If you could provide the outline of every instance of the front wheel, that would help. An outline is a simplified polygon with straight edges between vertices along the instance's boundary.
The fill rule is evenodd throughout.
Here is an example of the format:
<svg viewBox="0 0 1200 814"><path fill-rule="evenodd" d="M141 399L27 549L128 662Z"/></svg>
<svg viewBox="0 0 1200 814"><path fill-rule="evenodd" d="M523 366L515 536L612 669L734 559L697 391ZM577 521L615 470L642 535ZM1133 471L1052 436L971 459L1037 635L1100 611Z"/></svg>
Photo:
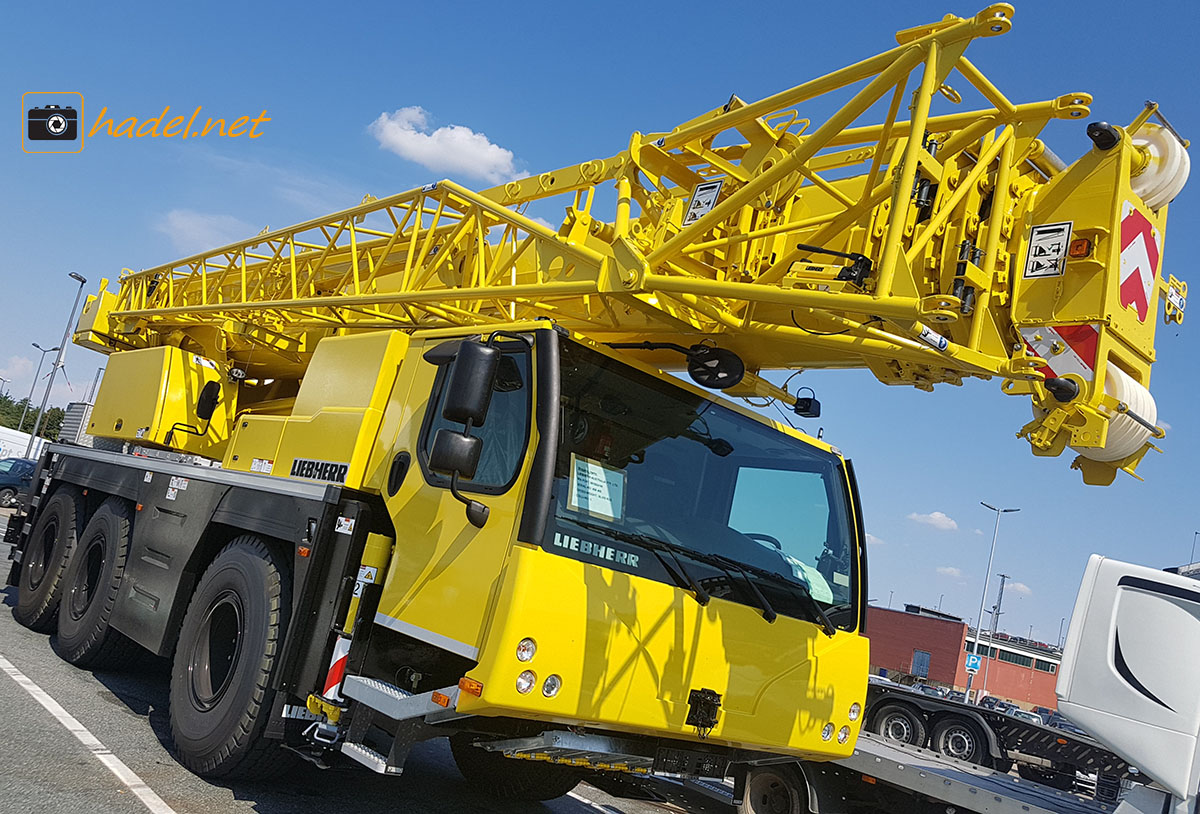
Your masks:
<svg viewBox="0 0 1200 814"><path fill-rule="evenodd" d="M875 712L872 721L872 729L879 735L904 744L920 747L924 747L926 740L926 730L923 717L908 705L902 704L885 704Z"/></svg>
<svg viewBox="0 0 1200 814"><path fill-rule="evenodd" d="M201 578L185 614L174 657L169 702L171 734L178 760L187 768L200 776L231 778L274 776L288 767L290 760L277 741L263 737L275 696L269 680L279 658L291 607L287 563L256 535L242 535L231 541L221 550Z"/></svg>
<svg viewBox="0 0 1200 814"><path fill-rule="evenodd" d="M508 758L497 752L492 752L475 745L475 739L468 735L460 734L449 737L451 751L456 764L466 780L482 792L500 799L528 801L544 801L563 796L573 790L583 777L578 770L567 766Z"/></svg>
<svg viewBox="0 0 1200 814"><path fill-rule="evenodd" d="M806 786L797 768L788 764L750 767L747 775L743 799L737 809L738 814L804 814L808 811Z"/></svg>
<svg viewBox="0 0 1200 814"><path fill-rule="evenodd" d="M991 760L984 733L974 722L954 716L941 719L934 725L931 739L934 750L948 757L989 767Z"/></svg>

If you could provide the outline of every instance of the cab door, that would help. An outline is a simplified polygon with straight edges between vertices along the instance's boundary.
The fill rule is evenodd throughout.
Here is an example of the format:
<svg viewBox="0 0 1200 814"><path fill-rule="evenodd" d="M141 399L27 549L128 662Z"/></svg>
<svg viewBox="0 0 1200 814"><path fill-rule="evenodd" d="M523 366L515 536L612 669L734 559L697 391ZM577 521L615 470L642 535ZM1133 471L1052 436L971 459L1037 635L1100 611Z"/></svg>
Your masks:
<svg viewBox="0 0 1200 814"><path fill-rule="evenodd" d="M512 338L498 342L502 356L485 421L470 432L483 440L478 467L472 479L458 479L458 492L487 506L490 515L481 529L469 523L464 505L450 493L450 479L429 469L429 456L437 429L461 432L464 426L447 420L441 412L460 339L430 339L415 342L406 364L406 398L395 402L388 408L401 411L391 449L396 456L406 452L410 459L403 480L381 489L396 532L394 553L384 583L376 623L412 639L428 643L472 662L476 661L490 606L519 518L533 447L534 355L530 342Z"/></svg>

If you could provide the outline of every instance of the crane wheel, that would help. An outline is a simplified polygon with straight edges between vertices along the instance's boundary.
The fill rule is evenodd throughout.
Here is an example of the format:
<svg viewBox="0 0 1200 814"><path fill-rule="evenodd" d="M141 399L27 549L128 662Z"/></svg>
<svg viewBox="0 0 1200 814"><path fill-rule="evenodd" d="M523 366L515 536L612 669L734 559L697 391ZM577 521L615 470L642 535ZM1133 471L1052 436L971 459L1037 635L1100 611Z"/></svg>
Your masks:
<svg viewBox="0 0 1200 814"><path fill-rule="evenodd" d="M908 705L891 703L883 705L876 710L872 718L872 730L879 735L904 744L920 747L925 746L927 735L925 723L922 715Z"/></svg>
<svg viewBox="0 0 1200 814"><path fill-rule="evenodd" d="M261 778L276 776L291 766L290 755L279 746L279 741L262 737L276 696L269 680L278 662L291 610L291 588L287 561L255 534L237 536L223 547L201 577L184 616L174 656L169 705L171 735L177 760L191 771L204 777Z"/></svg>
<svg viewBox="0 0 1200 814"><path fill-rule="evenodd" d="M54 628L62 592L62 577L66 562L76 542L85 510L83 497L78 487L63 485L55 491L42 510L25 546L19 568L17 601L12 613L19 623L36 631L51 632Z"/></svg>
<svg viewBox="0 0 1200 814"><path fill-rule="evenodd" d="M748 772L742 801L737 808L738 814L808 814L808 798L806 784L797 768L788 764L774 764L774 765L751 767Z"/></svg>
<svg viewBox="0 0 1200 814"><path fill-rule="evenodd" d="M945 756L984 766L991 766L991 758L984 733L974 722L955 716L950 716L941 719L934 724L931 739L932 748Z"/></svg>
<svg viewBox="0 0 1200 814"><path fill-rule="evenodd" d="M489 796L501 799L528 801L543 801L558 798L573 790L583 777L583 773L572 767L537 761L528 761L509 758L474 745L477 738L464 732L449 737L452 755L459 770L468 782Z"/></svg>
<svg viewBox="0 0 1200 814"><path fill-rule="evenodd" d="M58 617L58 632L53 646L63 659L80 667L103 669L121 666L139 654L137 644L109 626L109 620L119 592L130 542L133 508L125 499L109 496L91 517L70 553L62 577L62 596Z"/></svg>

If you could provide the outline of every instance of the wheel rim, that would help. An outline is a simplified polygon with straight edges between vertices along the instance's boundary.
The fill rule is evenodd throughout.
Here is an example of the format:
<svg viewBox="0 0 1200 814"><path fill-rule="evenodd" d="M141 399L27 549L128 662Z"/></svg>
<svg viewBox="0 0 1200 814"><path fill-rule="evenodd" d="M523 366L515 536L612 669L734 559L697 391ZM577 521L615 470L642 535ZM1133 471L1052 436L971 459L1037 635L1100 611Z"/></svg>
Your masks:
<svg viewBox="0 0 1200 814"><path fill-rule="evenodd" d="M28 569L29 577L29 586L31 590L36 590L47 575L58 534L58 522L50 521L46 526L39 540L37 545L33 546L30 553L37 556L30 556Z"/></svg>
<svg viewBox="0 0 1200 814"><path fill-rule="evenodd" d="M975 757L977 750L977 743L974 733L964 726L951 726L944 731L939 741L939 752L945 755L962 760L971 760Z"/></svg>
<svg viewBox="0 0 1200 814"><path fill-rule="evenodd" d="M235 593L228 591L215 598L206 613L190 657L189 672L190 695L193 705L201 711L209 711L221 702L232 681L241 652L244 630L244 614L240 600Z"/></svg>
<svg viewBox="0 0 1200 814"><path fill-rule="evenodd" d="M884 718L881 725L881 734L886 737L906 744L910 744L914 741L913 728L906 716L896 713Z"/></svg>
<svg viewBox="0 0 1200 814"><path fill-rule="evenodd" d="M16 492L11 489L0 490L0 506L7 507L16 503Z"/></svg>
<svg viewBox="0 0 1200 814"><path fill-rule="evenodd" d="M91 539L81 554L80 567L76 573L68 607L70 616L73 621L79 621L90 607L101 580L106 557L106 538L101 533Z"/></svg>
<svg viewBox="0 0 1200 814"><path fill-rule="evenodd" d="M785 780L772 772L760 772L752 773L745 794L751 805L751 809L754 814L787 814L795 810L794 803L796 801L795 792Z"/></svg>

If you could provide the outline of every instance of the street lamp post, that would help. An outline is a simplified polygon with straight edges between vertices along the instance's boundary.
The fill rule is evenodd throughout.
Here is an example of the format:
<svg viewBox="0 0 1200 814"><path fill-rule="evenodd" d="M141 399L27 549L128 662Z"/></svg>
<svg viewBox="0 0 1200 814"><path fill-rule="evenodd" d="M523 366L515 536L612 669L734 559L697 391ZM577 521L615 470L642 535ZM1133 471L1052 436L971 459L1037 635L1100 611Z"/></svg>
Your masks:
<svg viewBox="0 0 1200 814"><path fill-rule="evenodd" d="M999 508L981 501L981 505L997 513L996 517L992 541L981 596L976 628L976 639L974 652L982 656L980 652L980 645L982 633L982 620L986 599L986 595L997 541L1000 516L1004 513L1020 511L1020 508ZM976 691L976 703L980 700L981 689Z"/></svg>
<svg viewBox="0 0 1200 814"><path fill-rule="evenodd" d="M40 376L40 371L47 353L55 352L59 350L57 346L53 348L47 349L42 348L38 343L34 342L32 346L41 352L37 368L25 406L18 427L18 431L23 431L25 418L32 400L38 379Z"/></svg>
<svg viewBox="0 0 1200 814"><path fill-rule="evenodd" d="M26 459L31 456L34 444L45 417L46 408L53 383L57 371L62 365L65 348L70 337L72 325L82 292L87 279L75 272L70 272L68 276L79 283L75 299L65 327L63 338L58 349L58 353L52 368L39 413L25 455Z"/></svg>
<svg viewBox="0 0 1200 814"><path fill-rule="evenodd" d="M1188 564L1195 562L1195 552L1197 535L1200 535L1200 531L1194 531L1191 553Z"/></svg>

